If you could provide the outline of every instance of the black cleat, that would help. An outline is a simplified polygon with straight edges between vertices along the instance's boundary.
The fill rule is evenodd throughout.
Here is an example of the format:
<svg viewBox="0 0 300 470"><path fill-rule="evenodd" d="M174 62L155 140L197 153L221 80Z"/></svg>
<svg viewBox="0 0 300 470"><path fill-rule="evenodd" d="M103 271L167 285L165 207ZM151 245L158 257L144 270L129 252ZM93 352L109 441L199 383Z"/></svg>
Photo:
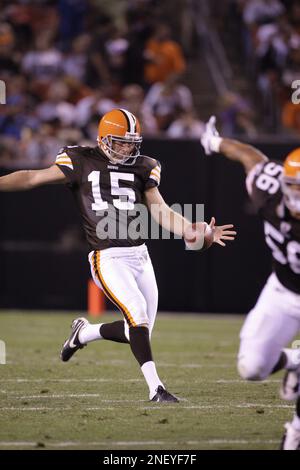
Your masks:
<svg viewBox="0 0 300 470"><path fill-rule="evenodd" d="M82 349L86 345L79 342L78 336L81 329L88 324L88 320L82 317L73 320L71 327L71 334L69 338L65 342L62 348L60 355L61 360L64 362L68 361L74 354L78 349Z"/></svg>
<svg viewBox="0 0 300 470"><path fill-rule="evenodd" d="M160 385L156 390L156 394L155 395L151 400L151 402L179 402L179 400Z"/></svg>

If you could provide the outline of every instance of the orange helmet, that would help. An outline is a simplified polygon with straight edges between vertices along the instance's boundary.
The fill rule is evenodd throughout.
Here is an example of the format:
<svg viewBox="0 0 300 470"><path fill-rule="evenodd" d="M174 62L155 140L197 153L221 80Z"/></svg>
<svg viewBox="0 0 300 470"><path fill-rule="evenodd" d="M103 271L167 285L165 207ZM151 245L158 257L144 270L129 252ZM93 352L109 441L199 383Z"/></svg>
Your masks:
<svg viewBox="0 0 300 470"><path fill-rule="evenodd" d="M282 178L282 188L284 195L285 199L285 203L289 210L296 213L300 213L300 148L297 148L288 155L284 162Z"/></svg>
<svg viewBox="0 0 300 470"><path fill-rule="evenodd" d="M105 114L99 122L97 141L101 149L109 159L114 163L125 163L128 159L137 158L140 154L140 148L142 140L140 124L136 117L130 112L124 109L113 109L113 110ZM114 149L114 143L125 144L132 144L129 148L128 153L122 153Z"/></svg>

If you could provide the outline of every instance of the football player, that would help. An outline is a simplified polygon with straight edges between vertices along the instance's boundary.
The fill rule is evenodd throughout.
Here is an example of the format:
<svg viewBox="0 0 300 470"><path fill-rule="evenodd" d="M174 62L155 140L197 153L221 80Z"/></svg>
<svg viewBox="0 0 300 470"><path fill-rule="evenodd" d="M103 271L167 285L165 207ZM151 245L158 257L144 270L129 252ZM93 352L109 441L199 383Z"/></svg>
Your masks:
<svg viewBox="0 0 300 470"><path fill-rule="evenodd" d="M53 166L42 170L18 171L0 178L0 191L26 190L48 183L67 183L71 189L80 210L88 244L90 248L89 259L92 275L96 284L119 309L125 320L104 324L90 324L86 318L77 318L72 323L70 337L65 341L61 353L61 361L68 361L76 351L82 348L89 342L102 339L129 344L133 354L140 366L149 388L149 398L155 402L175 402L179 400L168 392L159 377L153 359L150 343L151 335L157 313L158 293L153 267L142 235L138 237L130 230L136 219L135 207L144 203L155 220L168 230L180 236L184 236L185 230L190 229L191 223L168 206L163 199L158 189L160 181L161 168L159 162L152 158L140 155L140 148L142 140L140 125L135 116L127 110L114 109L103 116L99 124L98 145L94 147L73 146L63 148L59 153ZM235 235L231 225L216 226L213 218L210 225L214 242L224 246L224 240L233 240ZM118 233L106 232L106 225L114 222ZM199 223L194 231L199 233L205 224Z"/></svg>
<svg viewBox="0 0 300 470"><path fill-rule="evenodd" d="M300 449L300 400L299 396L300 366L299 350L285 348L300 331L300 147L287 156L284 163L270 160L256 148L234 140L220 137L215 127L216 119L211 117L201 138L201 142L207 155L219 153L234 161L240 162L244 167L246 174L246 186L249 195L264 221L264 229L266 242L272 253L274 269L262 291L255 306L249 313L240 333L240 347L238 357L238 370L241 377L247 380L263 380L271 374L284 368L286 371L281 390L281 397L288 400L296 400L296 413L291 423L286 423L286 429L282 444L282 449Z"/></svg>

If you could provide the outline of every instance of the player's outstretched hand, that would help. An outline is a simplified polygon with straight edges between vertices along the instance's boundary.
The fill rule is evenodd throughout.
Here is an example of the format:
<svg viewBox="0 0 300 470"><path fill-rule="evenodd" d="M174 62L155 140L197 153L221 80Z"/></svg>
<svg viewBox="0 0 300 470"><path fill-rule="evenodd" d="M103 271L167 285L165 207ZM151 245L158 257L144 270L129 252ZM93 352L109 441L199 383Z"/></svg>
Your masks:
<svg viewBox="0 0 300 470"><path fill-rule="evenodd" d="M231 224L229 224L220 226L216 226L215 223L215 219L216 218L212 217L209 226L212 230L214 234L214 243L216 243L224 247L226 244L223 240L233 241L238 232L231 230L235 227Z"/></svg>
<svg viewBox="0 0 300 470"><path fill-rule="evenodd" d="M210 155L214 152L216 151L216 142L218 145L221 139L218 132L216 128L216 118L215 116L211 116L209 120L206 124L205 129L201 137L201 143L205 151L205 155Z"/></svg>

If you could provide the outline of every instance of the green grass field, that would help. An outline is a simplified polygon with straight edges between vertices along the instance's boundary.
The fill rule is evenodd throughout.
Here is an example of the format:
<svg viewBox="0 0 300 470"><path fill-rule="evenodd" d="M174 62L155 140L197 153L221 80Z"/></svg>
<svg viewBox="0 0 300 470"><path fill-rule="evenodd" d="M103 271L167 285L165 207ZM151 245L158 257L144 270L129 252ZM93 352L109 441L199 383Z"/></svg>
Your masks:
<svg viewBox="0 0 300 470"><path fill-rule="evenodd" d="M231 316L204 316L159 314L152 342L159 374L171 392L182 398L179 404L157 404L148 402L148 391L141 374L128 346L106 341L93 342L73 357L69 363L62 363L59 358L60 346L69 334L72 315L68 314L0 312L0 339L5 340L7 351L7 365L0 365L1 382L0 449L216 449L278 449L285 421L291 419L293 406L280 400L278 396L281 374L273 376L271 380L261 383L246 383L240 380L236 372L235 359L238 346L238 334L243 318ZM106 315L101 321L112 321L120 317L115 313Z"/></svg>

